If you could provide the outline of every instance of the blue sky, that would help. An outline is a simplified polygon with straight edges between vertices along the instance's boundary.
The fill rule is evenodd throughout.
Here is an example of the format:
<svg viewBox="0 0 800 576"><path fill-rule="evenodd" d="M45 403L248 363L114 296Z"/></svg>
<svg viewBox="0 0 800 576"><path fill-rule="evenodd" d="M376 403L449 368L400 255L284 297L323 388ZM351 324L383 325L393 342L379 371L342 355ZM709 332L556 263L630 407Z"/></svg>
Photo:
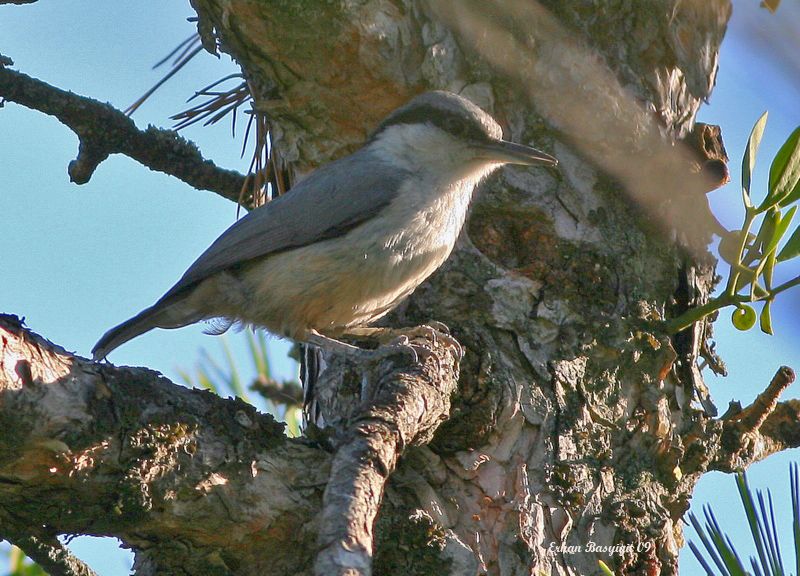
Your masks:
<svg viewBox="0 0 800 576"><path fill-rule="evenodd" d="M3 248L0 261L7 278L0 286L0 311L24 316L30 328L84 357L104 331L154 302L235 217L235 206L211 193L198 192L168 176L152 172L125 157L115 156L103 163L86 186L71 185L66 171L77 150L77 138L56 120L9 103L0 110L0 212L3 216ZM124 108L149 88L162 74L148 69L194 30L188 4L165 2L110 3L99 0L41 1L32 5L0 7L0 53L13 58L18 69L52 84ZM773 26L778 18L798 18L799 11L786 2L776 17L757 9L757 0L736 0L733 24L724 44L717 86L709 106L702 108L700 120L721 125L731 161L733 184L710 195L715 211L730 229L740 223L739 160L752 125L764 109L771 113L760 157L769 160L800 119L798 84L787 80L785 71L771 63L770 54L748 42L751 24ZM790 294L774 308L776 337L767 337L755 331L743 334L731 329L725 311L716 328L718 349L729 365L730 377L709 380L716 402L723 412L732 397L748 403L763 389L781 363L800 369L796 294ZM149 366L178 381L178 369L191 369L203 346L216 353L221 345L197 326L174 331L155 330L125 345L110 355L113 363ZM134 115L137 125L170 126L169 116L182 108L192 91L238 69L227 59L201 55ZM711 503L737 542L744 534L732 477L712 473L701 481L692 504ZM231 139L228 122L209 128L191 128L183 133L221 166L245 171L247 159L240 159L240 139ZM104 576L128 573L129 558L114 545L79 537L71 546ZM797 453L791 450L750 468L751 486L771 486L778 502L788 502L788 463ZM273 363L281 377L293 377L294 368L285 358L286 344L274 340ZM699 567L690 556L682 562L683 574L700 574ZM228 339L241 358L247 358L242 337ZM767 165L757 167L756 189L764 186ZM785 505L778 510L779 518L788 512ZM786 397L798 396L791 387Z"/></svg>

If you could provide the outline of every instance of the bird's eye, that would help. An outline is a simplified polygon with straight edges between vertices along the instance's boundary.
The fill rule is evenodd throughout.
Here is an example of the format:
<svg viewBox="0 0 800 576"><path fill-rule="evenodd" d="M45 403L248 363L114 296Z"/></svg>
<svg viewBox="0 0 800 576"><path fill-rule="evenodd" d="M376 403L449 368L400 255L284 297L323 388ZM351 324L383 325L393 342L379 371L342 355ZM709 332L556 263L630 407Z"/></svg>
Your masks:
<svg viewBox="0 0 800 576"><path fill-rule="evenodd" d="M454 135L459 136L465 132L465 128L463 123L459 119L453 118L447 118L444 123L444 127L446 131Z"/></svg>

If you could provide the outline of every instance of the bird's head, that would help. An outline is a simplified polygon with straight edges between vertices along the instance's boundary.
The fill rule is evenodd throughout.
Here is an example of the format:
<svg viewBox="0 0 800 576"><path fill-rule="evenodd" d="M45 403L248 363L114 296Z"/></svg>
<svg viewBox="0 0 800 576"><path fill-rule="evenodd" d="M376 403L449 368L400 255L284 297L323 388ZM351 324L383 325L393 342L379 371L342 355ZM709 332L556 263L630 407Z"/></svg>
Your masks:
<svg viewBox="0 0 800 576"><path fill-rule="evenodd" d="M410 170L429 168L434 171L445 172L466 170L479 170L487 173L504 164L537 165L555 166L558 161L554 157L528 146L513 143L502 139L502 129L492 117L464 97L446 91L433 91L419 95L387 116L369 139L385 154L391 157L391 161L405 163Z"/></svg>

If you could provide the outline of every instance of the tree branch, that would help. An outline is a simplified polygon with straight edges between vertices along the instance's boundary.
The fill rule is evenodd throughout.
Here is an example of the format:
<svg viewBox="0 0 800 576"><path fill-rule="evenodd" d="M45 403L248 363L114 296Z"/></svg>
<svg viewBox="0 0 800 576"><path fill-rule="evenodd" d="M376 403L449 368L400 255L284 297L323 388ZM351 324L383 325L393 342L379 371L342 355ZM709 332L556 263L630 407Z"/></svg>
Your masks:
<svg viewBox="0 0 800 576"><path fill-rule="evenodd" d="M116 536L136 551L136 565L139 574L189 573L209 574L210 561L241 574L289 574L304 569L298 558L311 558L316 534L315 519L328 475L330 454L284 436L282 425L239 400L224 400L206 391L185 389L146 369L96 364L72 355L24 328L15 317L0 316L0 526L42 527L42 538L64 533Z"/></svg>
<svg viewBox="0 0 800 576"><path fill-rule="evenodd" d="M425 364L386 359L377 366L373 398L355 417L336 454L332 471L330 453L301 439L289 440L283 434L283 426L238 399L224 400L208 392L183 388L148 370L93 363L72 355L26 329L16 317L0 315L0 526L43 527L37 537L46 542L62 533L116 536L135 550L137 574L189 573L209 574L210 562L240 574L295 574L310 570L318 537L323 549L342 550L356 533L368 566L371 556L373 523L385 482L405 446L426 441L446 415L457 377L457 360L444 344L434 343ZM335 519L348 511L349 525ZM339 506L346 492L352 497Z"/></svg>
<svg viewBox="0 0 800 576"><path fill-rule="evenodd" d="M374 544L372 530L388 477L395 469L398 459L408 446L426 444L440 424L446 420L450 410L450 397L457 387L460 352L437 341L434 349L420 349L428 358L414 371L402 377L390 373L371 386L372 400L357 411L352 424L342 437L332 464L331 479L325 491L318 538L319 550L314 567L316 576L350 576L371 574L371 563Z"/></svg>
<svg viewBox="0 0 800 576"><path fill-rule="evenodd" d="M171 175L196 188L212 191L229 200L238 201L246 178L237 172L220 168L211 161L204 159L196 146L173 131L149 127L145 130L139 130L131 119L110 105L63 90L5 67L9 63L6 58L0 65L0 101L10 101L55 117L73 131L80 140L78 157L70 163L68 170L71 181L81 185L88 182L98 165L111 154L121 153L139 162L150 169Z"/></svg>
<svg viewBox="0 0 800 576"><path fill-rule="evenodd" d="M740 424L740 432L758 432L770 414L774 413L780 395L795 379L794 370L784 365L776 373L766 390L760 394L750 406L729 418L729 426L735 423Z"/></svg>
<svg viewBox="0 0 800 576"><path fill-rule="evenodd" d="M759 461L776 452L800 446L800 401L796 400L778 402L778 397L795 379L794 371L788 367L784 366L779 369L769 385L756 399L751 405L742 410L728 411L721 421L710 421L708 426L710 440L708 445L717 447L709 451L713 455L707 469L731 472L744 469L752 463Z"/></svg>
<svg viewBox="0 0 800 576"><path fill-rule="evenodd" d="M74 555L54 537L42 538L9 530L5 524L1 536L21 549L27 556L33 560L51 576L97 576L96 572Z"/></svg>

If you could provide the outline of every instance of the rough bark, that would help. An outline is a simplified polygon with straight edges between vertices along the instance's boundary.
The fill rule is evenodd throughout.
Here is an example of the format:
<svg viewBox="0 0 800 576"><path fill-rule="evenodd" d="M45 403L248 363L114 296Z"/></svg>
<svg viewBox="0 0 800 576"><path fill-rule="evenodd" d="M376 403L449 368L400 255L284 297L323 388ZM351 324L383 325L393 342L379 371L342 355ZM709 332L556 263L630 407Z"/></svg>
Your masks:
<svg viewBox="0 0 800 576"><path fill-rule="evenodd" d="M314 442L286 439L282 425L239 400L226 400L204 390L187 390L144 368L119 368L78 358L25 329L16 317L0 315L0 473L0 525L3 536L35 553L38 542L51 542L57 534L115 535L136 551L136 574L295 574L309 571L317 550L318 528L345 510L328 495L332 489L354 483L347 475L372 474L375 469L368 460L338 474L336 483L328 482L329 474L349 455L370 455L351 448L366 439L382 438L380 477L370 485L379 501L385 480L406 448L424 442L445 418L457 378L457 355L444 344L414 340L417 345L426 345L429 355L424 363L411 365L403 356L382 362L376 369L372 391L352 414L341 435L322 436ZM378 502L360 529L369 534ZM369 433L378 426L383 436Z"/></svg>
<svg viewBox="0 0 800 576"><path fill-rule="evenodd" d="M442 88L464 93L497 117L513 140L533 143L561 159L560 173L509 169L487 183L456 253L389 321L396 325L416 325L433 318L448 324L466 351L450 417L427 446L409 450L390 479L377 517L373 574L592 574L602 559L620 574L676 574L682 517L699 476L709 469L729 470L799 443L796 402L775 403L786 371L753 407L713 419L697 364L708 334L704 324L673 337L664 332L662 320L705 301L713 284L713 261L704 248L710 227L704 191L714 186L678 142L691 135L696 111L713 87L719 47L731 9L729 0L473 2L365 0L360 2L192 0L205 47L230 52L241 64L260 110L269 111L273 141L286 168L301 173L355 148L386 113L423 89ZM358 402L358 377L334 361L327 369L319 399L334 435L355 439L343 464L360 461L351 454L369 454L367 473L381 487L397 458L362 440L349 415ZM281 496L299 489L283 483L275 494L258 493L259 500L232 503L246 514L289 500L303 516L320 507L321 488L336 484L315 447L287 441L275 446L275 475L284 467L317 479L297 500ZM311 555L287 556L286 537L318 538L313 521L297 533L294 517L276 529L241 521L277 559L262 566L268 574L311 573ZM183 532L179 542L193 559L225 558L220 569L242 574L256 556ZM156 522L122 514L132 528L125 541L146 555L154 544L140 534ZM358 517L364 529L381 494L363 499L370 512ZM158 561L183 557L169 539ZM149 501L160 511L174 506L164 493ZM215 536L236 542L234 527ZM370 540L354 540L363 558ZM388 438L379 425L367 437ZM198 459L187 457L187 476ZM213 507L202 494L197 506ZM202 470L213 475L218 460ZM370 573L367 565L352 573Z"/></svg>
<svg viewBox="0 0 800 576"><path fill-rule="evenodd" d="M433 465L406 472L416 479L394 511L412 516L421 510L441 527L455 574L485 571L494 574L595 572L600 558L624 573L674 573L681 536L680 519L699 474L681 474L686 433L708 417L690 403L699 381L695 361L705 336L702 328L673 342L656 322L683 306L701 304L712 286L712 263L705 253L708 223L689 215L706 216L705 184L694 181L687 157L673 144L690 133L696 111L713 86L719 46L730 11L729 2L411 2L307 3L195 0L202 34L245 63L248 79L282 98L269 109L281 156L302 171L354 147L385 112L425 88L446 88L470 96L504 123L512 139L537 144L561 159L561 174L507 170L476 205L462 245L443 270L416 293L394 322L410 325L434 318L448 324L467 349L456 407L431 446ZM585 552L589 540L602 546L629 545L622 554ZM375 572L391 574L398 566L383 560L378 547ZM559 545L585 546L582 553L557 552ZM677 228L681 243L657 232Z"/></svg>

